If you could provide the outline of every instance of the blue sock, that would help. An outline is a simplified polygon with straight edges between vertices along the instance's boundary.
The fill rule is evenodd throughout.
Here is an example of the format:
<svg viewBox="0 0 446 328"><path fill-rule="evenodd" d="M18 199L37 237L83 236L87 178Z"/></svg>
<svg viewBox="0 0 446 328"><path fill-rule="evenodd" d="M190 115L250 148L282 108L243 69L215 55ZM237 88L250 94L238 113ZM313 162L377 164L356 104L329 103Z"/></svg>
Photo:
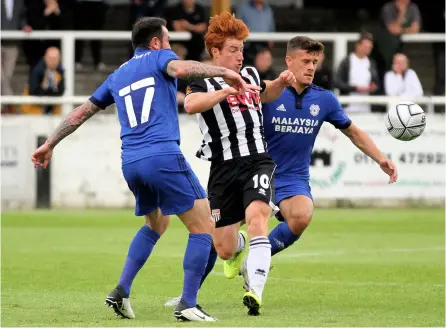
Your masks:
<svg viewBox="0 0 446 328"><path fill-rule="evenodd" d="M184 282L182 296L183 299L190 308L196 306L197 298L197 294L208 262L211 246L212 239L211 235L207 234L190 233L183 263L184 275Z"/></svg>
<svg viewBox="0 0 446 328"><path fill-rule="evenodd" d="M205 270L204 274L201 280L200 287L201 287L207 277L212 270L215 265L215 264L217 257L217 253L214 247L211 246L211 248L207 264Z"/></svg>
<svg viewBox="0 0 446 328"><path fill-rule="evenodd" d="M290 229L287 222L282 222L273 229L270 233L268 237L271 245L271 255L274 255L279 252L287 248L300 238L300 235L295 235Z"/></svg>
<svg viewBox="0 0 446 328"><path fill-rule="evenodd" d="M154 246L160 237L160 235L156 232L146 225L144 225L137 233L133 239L130 245L126 261L119 281L119 285L123 287L128 297L134 279L139 271L143 266L147 260L151 253Z"/></svg>

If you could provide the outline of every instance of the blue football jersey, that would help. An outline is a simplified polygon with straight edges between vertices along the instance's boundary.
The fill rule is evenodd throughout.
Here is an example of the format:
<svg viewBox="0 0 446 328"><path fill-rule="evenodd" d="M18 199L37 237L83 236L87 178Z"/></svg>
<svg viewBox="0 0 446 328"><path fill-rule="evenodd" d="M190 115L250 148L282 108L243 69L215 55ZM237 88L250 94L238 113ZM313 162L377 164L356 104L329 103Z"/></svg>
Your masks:
<svg viewBox="0 0 446 328"><path fill-rule="evenodd" d="M138 48L133 58L126 62L113 72L99 88L91 96L90 101L99 107L104 109L111 104L116 104L121 130L120 136L122 141L122 158L123 164L141 159L153 155L181 153L179 146L180 136L176 96L177 90L177 79L169 76L166 72L167 65L170 61L179 59L171 49L151 50L144 48Z"/></svg>
<svg viewBox="0 0 446 328"><path fill-rule="evenodd" d="M263 104L264 126L265 136L269 154L277 164L276 177L290 178L298 176L303 179L309 179L309 168L315 140L324 121L329 122L339 129L344 129L350 126L351 120L347 117L333 92L326 90L314 85L310 85L299 95L293 87L286 88L279 98L272 102Z"/></svg>

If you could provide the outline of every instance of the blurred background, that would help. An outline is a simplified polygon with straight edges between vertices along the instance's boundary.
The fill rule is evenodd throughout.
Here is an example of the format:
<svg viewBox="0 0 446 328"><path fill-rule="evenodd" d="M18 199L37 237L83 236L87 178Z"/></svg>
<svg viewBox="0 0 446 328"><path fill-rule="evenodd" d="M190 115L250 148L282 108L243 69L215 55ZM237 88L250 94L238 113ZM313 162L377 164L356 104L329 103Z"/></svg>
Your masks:
<svg viewBox="0 0 446 328"><path fill-rule="evenodd" d="M28 160L29 154L59 122L60 116L85 100L115 68L131 57L130 31L133 23L142 16L160 16L165 18L172 33L172 48L180 58L211 62L204 48L203 38L210 15L226 10L233 12L247 24L252 33L245 46L245 64L256 66L263 79L274 79L285 67L284 59L287 40L298 34L307 35L323 42L326 50L321 57L314 83L333 91L339 96L346 112L384 148L402 168L400 188L384 189L379 171L330 127L323 127L313 155L312 170L316 198L340 199L369 198L381 198L386 195L397 200L444 199L445 2L398 0L383 1L265 0L237 1L219 0L2 0L1 68L2 150L2 205L8 207L32 207L42 202L48 206L133 206L133 201L121 176L119 161L119 131L113 107L94 118L61 145L49 171L34 171ZM385 129L383 117L388 105L401 100L415 100L428 112L426 133L411 143L403 143L392 139ZM203 184L207 183L208 166L193 157L202 137L194 118L185 114L182 105L187 83L180 80L177 95L184 151L198 173ZM376 186L368 192L364 193L364 186ZM94 167L92 161L103 164Z"/></svg>

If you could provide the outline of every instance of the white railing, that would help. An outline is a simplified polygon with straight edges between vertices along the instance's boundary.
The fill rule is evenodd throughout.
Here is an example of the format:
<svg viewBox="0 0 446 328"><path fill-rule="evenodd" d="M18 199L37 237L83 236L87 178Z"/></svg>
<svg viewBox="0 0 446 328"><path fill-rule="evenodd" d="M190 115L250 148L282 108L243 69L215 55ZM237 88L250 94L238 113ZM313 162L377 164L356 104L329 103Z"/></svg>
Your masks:
<svg viewBox="0 0 446 328"><path fill-rule="evenodd" d="M131 37L131 31L34 31L30 33L26 33L21 31L1 31L0 39L19 39L23 40L32 39L61 39L62 60L65 70L65 92L63 97L59 98L52 98L45 102L43 98L37 98L29 99L30 102L38 104L62 103L64 106L63 112L67 112L71 109L70 105L74 103L82 103L87 97L74 97L74 87L75 83L74 68L75 63L74 52L75 40L78 39L90 40L95 39L104 40L114 40L129 41ZM320 41L329 42L333 42L333 69L336 70L340 62L348 54L348 42L357 40L359 33L317 33L289 32L287 33L251 33L248 40L253 41L265 41L286 42L293 37L299 35L304 35ZM429 43L434 42L445 42L445 34L435 33L421 33L423 34L403 35L403 42ZM360 98L364 102L376 104L385 104L390 102L389 98L385 97L369 97ZM16 104L23 103L24 99L23 96L14 96L10 97L2 97L0 103L5 104ZM170 32L170 39L174 41L188 40L191 35L187 32ZM444 104L444 97L428 97L421 99L420 103L425 103ZM340 97L342 103L348 103L357 102L359 98Z"/></svg>

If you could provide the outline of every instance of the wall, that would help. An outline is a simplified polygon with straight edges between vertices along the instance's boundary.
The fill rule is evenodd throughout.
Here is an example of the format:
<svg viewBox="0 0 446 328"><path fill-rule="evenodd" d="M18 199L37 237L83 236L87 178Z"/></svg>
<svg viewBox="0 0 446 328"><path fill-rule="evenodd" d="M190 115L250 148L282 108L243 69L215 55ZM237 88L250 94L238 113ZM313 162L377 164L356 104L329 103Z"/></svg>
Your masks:
<svg viewBox="0 0 446 328"><path fill-rule="evenodd" d="M445 129L444 116L428 114L426 130L422 136L410 142L404 142L393 139L386 131L382 115L370 115L352 116L353 120L362 128L369 133L383 151L389 154L398 166L400 179L396 184L388 185L386 176L378 166L356 149L344 135L327 124L323 126L315 146L315 160L311 170L312 178L311 182L314 198L320 203L336 201L342 199L358 204L366 200L378 204L384 204L423 202L444 204L445 154ZM115 115L99 115L84 124L81 128L58 145L54 153L51 170L52 203L54 207L73 207L77 208L100 207L133 207L134 200L121 174L119 124ZM2 116L1 178L2 182L2 208L34 208L36 194L35 171L30 159L31 152L35 149L38 135L46 135L55 129L61 118L57 117L37 116ZM196 120L194 116L180 115L182 140L181 147L204 187L207 183L209 163L196 158L195 153L202 139Z"/></svg>

